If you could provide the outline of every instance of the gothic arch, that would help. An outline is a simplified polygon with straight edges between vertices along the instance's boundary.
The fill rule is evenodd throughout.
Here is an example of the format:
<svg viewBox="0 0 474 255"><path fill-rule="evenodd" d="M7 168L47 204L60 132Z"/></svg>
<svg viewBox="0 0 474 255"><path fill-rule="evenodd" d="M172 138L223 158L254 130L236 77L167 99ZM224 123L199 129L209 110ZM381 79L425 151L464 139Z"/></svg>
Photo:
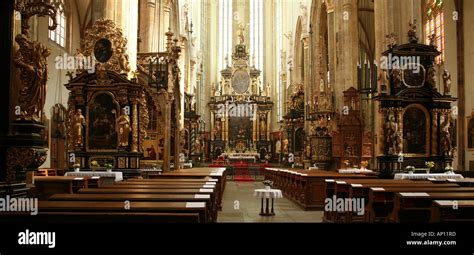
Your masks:
<svg viewBox="0 0 474 255"><path fill-rule="evenodd" d="M303 27L302 26L302 20L301 16L299 16L297 22L295 33L294 56L294 74L292 78L292 87L296 84L302 84L304 80L304 60L302 34Z"/></svg>

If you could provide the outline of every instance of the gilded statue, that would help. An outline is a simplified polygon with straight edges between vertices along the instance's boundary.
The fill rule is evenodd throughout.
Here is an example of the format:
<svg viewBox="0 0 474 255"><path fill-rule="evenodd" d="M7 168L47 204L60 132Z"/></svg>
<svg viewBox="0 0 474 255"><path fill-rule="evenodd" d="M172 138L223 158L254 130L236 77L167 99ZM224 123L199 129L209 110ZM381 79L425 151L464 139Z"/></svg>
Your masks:
<svg viewBox="0 0 474 255"><path fill-rule="evenodd" d="M283 144L283 152L284 154L288 154L289 150L289 143L288 139L284 139Z"/></svg>
<svg viewBox="0 0 474 255"><path fill-rule="evenodd" d="M129 145L129 136L131 129L130 118L126 113L125 109L122 109L122 110L121 114L117 120L119 146L121 147L125 147Z"/></svg>
<svg viewBox="0 0 474 255"><path fill-rule="evenodd" d="M305 148L305 155L307 159L311 159L311 153L312 155L311 146L308 140L307 143L307 144Z"/></svg>
<svg viewBox="0 0 474 255"><path fill-rule="evenodd" d="M443 76L444 94L445 95L449 95L451 91L451 74L447 71L449 70L444 70Z"/></svg>
<svg viewBox="0 0 474 255"><path fill-rule="evenodd" d="M41 121L41 119L46 97L46 86L48 78L47 61L47 57L52 53L49 49L41 43L30 40L26 34L18 34L15 39L19 46L20 47L14 58L14 63L16 67L20 69L21 88L19 98L19 105L21 108L21 118L30 120Z"/></svg>
<svg viewBox="0 0 474 255"><path fill-rule="evenodd" d="M81 109L77 109L75 114L72 119L73 135L73 143L75 147L82 147L83 145L83 128L86 124L85 118L82 114L82 110Z"/></svg>

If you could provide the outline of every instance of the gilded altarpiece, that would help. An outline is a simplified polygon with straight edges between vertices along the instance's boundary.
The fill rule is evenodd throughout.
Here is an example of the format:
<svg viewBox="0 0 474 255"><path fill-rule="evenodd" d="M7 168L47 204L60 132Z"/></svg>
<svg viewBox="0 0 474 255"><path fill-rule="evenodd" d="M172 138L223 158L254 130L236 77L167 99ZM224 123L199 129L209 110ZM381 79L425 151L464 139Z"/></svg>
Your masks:
<svg viewBox="0 0 474 255"><path fill-rule="evenodd" d="M221 82L216 86L212 84L211 91L211 101L208 103L211 111L211 146L212 158L215 159L223 153L246 153L250 155L257 155L262 161L266 156L271 154L270 131L271 112L273 105L270 99L270 84L265 86L261 84L260 75L261 71L250 64L248 51L245 44L242 42L235 46L232 56L232 67L226 60L226 68L221 71Z"/></svg>
<svg viewBox="0 0 474 255"><path fill-rule="evenodd" d="M106 164L111 164L114 170L122 171L125 176L137 175L143 153L144 130L148 124L148 116L140 113L147 113L146 94L142 85L138 84L136 78L128 79L127 74L129 72L128 57L125 52L127 43L120 30L109 20L98 20L91 29L87 31L82 42L82 47L78 55L89 56L93 55L97 62L94 72L90 70L77 70L76 75L70 74L70 82L64 86L70 91L68 103L67 130L67 147L69 168L72 168L73 164L80 164L80 169L104 170Z"/></svg>

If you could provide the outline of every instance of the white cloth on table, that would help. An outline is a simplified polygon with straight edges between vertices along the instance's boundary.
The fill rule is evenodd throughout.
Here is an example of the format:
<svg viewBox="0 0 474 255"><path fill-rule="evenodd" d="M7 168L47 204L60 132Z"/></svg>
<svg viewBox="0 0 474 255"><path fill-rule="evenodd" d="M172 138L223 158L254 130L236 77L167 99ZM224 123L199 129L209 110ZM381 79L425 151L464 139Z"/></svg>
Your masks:
<svg viewBox="0 0 474 255"><path fill-rule="evenodd" d="M397 175L396 173L394 179L398 180L411 179L409 180L424 179L460 179L464 178L462 175L458 174L447 174L443 173L435 174L412 174L398 173Z"/></svg>
<svg viewBox="0 0 474 255"><path fill-rule="evenodd" d="M283 196L281 190L277 189L257 189L254 191L254 195L255 197L264 198L282 198Z"/></svg>
<svg viewBox="0 0 474 255"><path fill-rule="evenodd" d="M123 180L123 176L122 172L110 172L98 171L94 172L90 171L83 171L79 172L68 172L64 175L67 176L87 177L99 176L100 177L114 177L115 179L115 181L121 181Z"/></svg>
<svg viewBox="0 0 474 255"><path fill-rule="evenodd" d="M372 170L364 169L359 169L353 168L355 169L341 169L340 168L339 173L346 174L356 174L369 173L373 173L373 171Z"/></svg>

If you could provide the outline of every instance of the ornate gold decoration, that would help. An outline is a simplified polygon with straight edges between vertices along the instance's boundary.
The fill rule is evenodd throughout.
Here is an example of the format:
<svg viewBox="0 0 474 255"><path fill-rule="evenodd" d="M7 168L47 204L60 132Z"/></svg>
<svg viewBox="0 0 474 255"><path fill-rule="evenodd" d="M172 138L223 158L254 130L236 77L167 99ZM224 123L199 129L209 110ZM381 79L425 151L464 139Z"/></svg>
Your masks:
<svg viewBox="0 0 474 255"><path fill-rule="evenodd" d="M112 45L112 49L113 53L109 60L103 63L99 62L96 65L96 70L110 70L119 73L126 73L130 72L129 61L129 57L127 53L127 39L124 37L121 29L116 27L113 21L108 19L98 19L92 27L92 28L86 31L84 38L81 43L81 53L85 56L93 56L97 41L102 39L106 39L110 41Z"/></svg>
<svg viewBox="0 0 474 255"><path fill-rule="evenodd" d="M138 118L137 101L136 99L132 99L132 113L133 117L132 126L132 140L131 151L134 152L138 152Z"/></svg>
<svg viewBox="0 0 474 255"><path fill-rule="evenodd" d="M21 88L18 102L21 109L20 119L40 121L42 116L46 97L46 84L48 79L47 58L51 53L49 49L41 43L30 40L27 35L23 34L16 35L16 41L20 47L15 56L14 59L15 66L20 69Z"/></svg>
<svg viewBox="0 0 474 255"><path fill-rule="evenodd" d="M75 147L82 147L84 144L84 138L83 133L84 127L86 124L85 118L82 114L82 110L81 109L77 109L72 119L73 137L73 142Z"/></svg>
<svg viewBox="0 0 474 255"><path fill-rule="evenodd" d="M149 115L147 102L146 93L143 91L140 98L139 102L140 106L140 121L139 134L140 132L139 138L140 148L140 152L144 152L143 143L146 136L147 138L147 129L149 124L150 118L149 120Z"/></svg>
<svg viewBox="0 0 474 255"><path fill-rule="evenodd" d="M29 37L29 19L34 16L50 16L53 22L49 29L54 30L57 26L56 16L57 10L51 5L38 0L34 1L18 0L15 4L15 9L21 13L21 19L22 23L21 34L16 35L15 40L18 44L19 48L14 57L14 64L20 71L20 75L21 87L19 95L18 104L21 109L21 113L19 119L41 121L46 96L46 84L48 79L47 58L52 52L40 42L32 41Z"/></svg>
<svg viewBox="0 0 474 255"><path fill-rule="evenodd" d="M6 182L12 182L16 181L17 175L15 168L20 167L22 168L22 171L26 171L28 168L32 169L36 169L40 166L46 161L47 153L47 149L38 149L26 147L10 147L7 151L7 161Z"/></svg>

